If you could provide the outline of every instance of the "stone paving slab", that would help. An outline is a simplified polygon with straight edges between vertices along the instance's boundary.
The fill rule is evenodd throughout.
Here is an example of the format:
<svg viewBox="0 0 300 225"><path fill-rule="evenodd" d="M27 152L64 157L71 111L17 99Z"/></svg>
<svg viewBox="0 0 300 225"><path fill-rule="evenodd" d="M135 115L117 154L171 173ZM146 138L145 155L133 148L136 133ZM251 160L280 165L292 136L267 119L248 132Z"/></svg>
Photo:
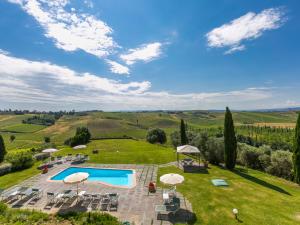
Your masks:
<svg viewBox="0 0 300 225"><path fill-rule="evenodd" d="M86 167L106 168L127 169L134 169L136 172L136 186L132 188L120 188L110 186L96 182L88 182L79 185L79 189L87 191L87 193L97 193L101 194L110 193L117 193L120 195L119 202L119 206L117 212L108 212L123 221L133 222L137 225L149 225L174 224L177 220L181 222L189 219L190 215L192 215L192 208L190 203L179 193L177 193L181 201L182 213L171 218L167 218L163 220L157 220L157 216L155 213L155 205L163 204L162 195L162 189L158 188L157 193L148 193L148 188L147 186L150 181L156 181L157 177L158 165L142 165L120 164L82 164L75 166ZM66 203L54 205L46 205L47 201L46 192L61 192L67 189L76 189L76 186L68 185L61 182L54 182L48 181L48 179L63 170L71 166L68 162L51 168L47 174L40 174L22 182L22 183L17 186L23 186L34 187L42 189L44 194L42 198L33 205L29 204L30 200L24 203L20 208L27 208L39 210L48 213L66 212L71 210L84 211L89 211L93 210L93 205L97 205L90 202L79 202L79 204L75 198ZM12 203L11 206L16 207L17 203Z"/></svg>

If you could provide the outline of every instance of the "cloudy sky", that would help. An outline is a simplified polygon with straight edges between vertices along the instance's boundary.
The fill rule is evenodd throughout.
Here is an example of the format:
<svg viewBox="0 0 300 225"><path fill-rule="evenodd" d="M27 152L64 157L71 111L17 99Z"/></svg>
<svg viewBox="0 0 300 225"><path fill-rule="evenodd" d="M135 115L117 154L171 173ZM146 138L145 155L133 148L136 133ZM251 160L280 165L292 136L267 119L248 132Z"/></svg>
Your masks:
<svg viewBox="0 0 300 225"><path fill-rule="evenodd" d="M95 109L111 111L122 110L193 109L222 109L226 106L236 109L258 109L300 106L300 4L299 0L248 1L232 0L228 1L194 0L187 1L177 0L100 0L0 0L0 109L87 110Z"/></svg>

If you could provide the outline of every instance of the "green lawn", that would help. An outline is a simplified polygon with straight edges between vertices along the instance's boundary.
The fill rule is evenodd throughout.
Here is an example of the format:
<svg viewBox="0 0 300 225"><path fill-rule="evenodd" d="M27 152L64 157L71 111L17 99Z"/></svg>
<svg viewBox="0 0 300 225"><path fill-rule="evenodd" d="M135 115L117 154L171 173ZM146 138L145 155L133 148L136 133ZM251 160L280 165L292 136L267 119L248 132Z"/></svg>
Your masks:
<svg viewBox="0 0 300 225"><path fill-rule="evenodd" d="M30 133L38 131L43 129L47 127L43 125L31 124L26 124L20 123L22 124L16 124L8 126L2 127L1 130L2 131L10 132L15 133Z"/></svg>
<svg viewBox="0 0 300 225"><path fill-rule="evenodd" d="M69 147L63 147L61 151L58 152L54 155L65 155L70 153L74 155L75 153L90 154L90 162L95 163L125 164L161 164L170 162L176 160L176 155L172 148L154 144L150 144L144 141L140 141L124 139L115 139L113 140L99 140L91 141L86 149L75 150ZM99 154L93 154L92 151L96 149L99 150Z"/></svg>
<svg viewBox="0 0 300 225"><path fill-rule="evenodd" d="M191 202L197 218L196 224L222 225L239 224L251 225L255 224L260 225L279 225L300 224L300 210L299 206L300 198L300 186L282 179L278 178L256 171L250 169L247 171L240 168L235 172L231 172L215 166L210 166L206 173L184 173L177 168L173 167L160 168L158 177L167 173L177 173L182 174L185 178L184 183L177 186L177 190L183 194ZM211 180L217 178L225 179L229 183L229 187L216 187L211 184ZM236 208L240 211L239 222L234 219L232 212L232 208Z"/></svg>
<svg viewBox="0 0 300 225"><path fill-rule="evenodd" d="M0 189L5 189L17 184L37 174L41 172L41 171L37 169L37 168L40 163L41 162L36 162L31 168L20 171L15 172L0 176Z"/></svg>

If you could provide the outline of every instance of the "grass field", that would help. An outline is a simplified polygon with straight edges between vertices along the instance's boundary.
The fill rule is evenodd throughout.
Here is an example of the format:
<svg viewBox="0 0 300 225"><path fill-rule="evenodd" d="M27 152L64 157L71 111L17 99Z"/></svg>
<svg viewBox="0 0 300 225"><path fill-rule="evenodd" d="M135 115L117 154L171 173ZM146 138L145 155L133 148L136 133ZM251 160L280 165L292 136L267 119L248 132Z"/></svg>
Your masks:
<svg viewBox="0 0 300 225"><path fill-rule="evenodd" d="M234 173L215 166L210 166L210 169L201 173L183 173L180 169L173 167L160 168L159 172L159 176L168 173L177 173L182 174L185 178L184 183L177 186L177 190L183 194L191 202L197 218L196 224L223 225L236 224L255 225L253 224L266 225L285 225L300 224L300 211L299 207L300 197L300 190L298 185L279 178L274 177L257 171L238 168ZM229 187L216 187L211 184L211 179L222 178L229 182ZM239 211L239 221L235 220L231 210L236 207Z"/></svg>
<svg viewBox="0 0 300 225"><path fill-rule="evenodd" d="M176 159L176 154L172 148L154 144L150 144L144 141L128 140L120 140L116 139L114 140L99 140L93 141L89 143L86 149L75 150L69 147L65 147L60 151L55 153L54 155L60 155L75 154L79 153L84 154L90 154L90 163L98 163L121 164L161 164L177 160ZM99 154L93 154L92 151L95 150L99 150Z"/></svg>

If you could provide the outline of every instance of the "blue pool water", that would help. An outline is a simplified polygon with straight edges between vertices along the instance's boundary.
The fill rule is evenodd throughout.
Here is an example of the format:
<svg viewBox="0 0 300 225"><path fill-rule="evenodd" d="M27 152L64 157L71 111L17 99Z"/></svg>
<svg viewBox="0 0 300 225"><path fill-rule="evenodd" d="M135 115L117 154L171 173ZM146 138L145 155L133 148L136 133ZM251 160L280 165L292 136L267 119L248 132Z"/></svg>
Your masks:
<svg viewBox="0 0 300 225"><path fill-rule="evenodd" d="M51 180L64 180L64 178L74 173L81 172L85 172L89 174L88 181L98 181L106 183L111 185L129 187L133 185L133 171L131 170L126 170L108 169L88 168L70 167L52 177Z"/></svg>

